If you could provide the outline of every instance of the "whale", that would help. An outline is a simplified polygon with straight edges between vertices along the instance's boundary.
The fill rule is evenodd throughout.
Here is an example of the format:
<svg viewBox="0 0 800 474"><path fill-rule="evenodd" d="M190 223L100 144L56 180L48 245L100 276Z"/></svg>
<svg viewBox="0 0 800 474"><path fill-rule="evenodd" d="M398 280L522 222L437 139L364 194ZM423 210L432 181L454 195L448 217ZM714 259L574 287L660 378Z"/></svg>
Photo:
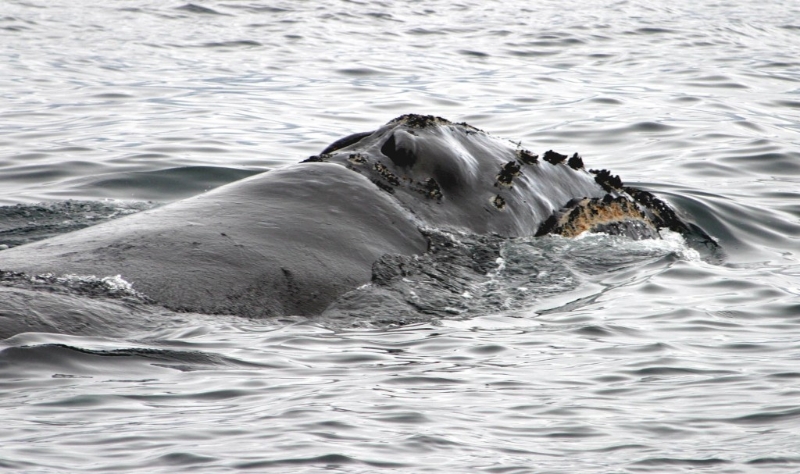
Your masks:
<svg viewBox="0 0 800 474"><path fill-rule="evenodd" d="M553 233L571 237L587 231L623 234L635 239L658 238L658 228L669 228L684 233L686 226L669 205L645 190L624 186L620 178L606 170L586 169L582 158L576 153L570 156L548 150L541 157L508 140L499 139L466 123L454 123L439 117L409 114L396 118L374 132L354 134L339 140L305 162L336 163L366 177L378 187L391 195L423 225L448 230L478 234L494 234L506 237L540 236Z"/></svg>
<svg viewBox="0 0 800 474"><path fill-rule="evenodd" d="M119 276L150 302L175 311L255 317L320 315L343 295L372 281L374 264L387 256L414 256L430 251L429 229L455 233L529 239L555 234L570 238L585 232L603 232L637 239L658 238L661 228L684 231L687 227L668 204L647 191L624 185L619 177L606 170L587 169L578 153L568 156L549 150L540 155L465 123L455 123L440 117L410 114L398 117L373 131L356 133L336 141L317 154L297 163L267 171L190 198L66 234L0 251L0 275L40 275Z"/></svg>

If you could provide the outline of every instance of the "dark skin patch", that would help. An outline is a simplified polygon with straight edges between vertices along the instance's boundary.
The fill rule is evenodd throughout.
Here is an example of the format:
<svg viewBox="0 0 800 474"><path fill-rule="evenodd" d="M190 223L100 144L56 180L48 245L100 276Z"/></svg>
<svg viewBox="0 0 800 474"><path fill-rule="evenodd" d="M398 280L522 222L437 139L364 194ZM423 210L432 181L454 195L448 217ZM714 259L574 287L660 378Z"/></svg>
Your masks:
<svg viewBox="0 0 800 474"><path fill-rule="evenodd" d="M675 212L666 203L649 192L629 187L624 187L623 190L632 196L634 200L652 212L654 220L659 227L666 227L676 232L684 233L689 232L688 228L678 217Z"/></svg>
<svg viewBox="0 0 800 474"><path fill-rule="evenodd" d="M534 154L529 151L525 149L519 149L515 151L517 156L520 162L526 165L530 165L534 164L538 162L538 155Z"/></svg>
<svg viewBox="0 0 800 474"><path fill-rule="evenodd" d="M559 220L555 214L552 214L540 225L534 237L540 237L552 233L557 226L559 222Z"/></svg>
<svg viewBox="0 0 800 474"><path fill-rule="evenodd" d="M451 191L456 189L459 185L458 174L451 172L444 168L438 166L434 169L433 176L435 177L436 181L440 188L446 191Z"/></svg>
<svg viewBox="0 0 800 474"><path fill-rule="evenodd" d="M566 159L567 159L567 155L564 155L553 151L553 150L549 150L543 154L543 159L546 161L554 165L561 163Z"/></svg>
<svg viewBox="0 0 800 474"><path fill-rule="evenodd" d="M391 121L390 123L404 122L406 124L410 127L417 128L423 128L438 125L447 125L452 123L446 119L440 117L429 115L405 114Z"/></svg>
<svg viewBox="0 0 800 474"><path fill-rule="evenodd" d="M334 142L324 149L321 153L321 155L325 155L354 144L358 143L362 139L372 134L374 132L363 132L361 133L356 133L340 139Z"/></svg>
<svg viewBox="0 0 800 474"><path fill-rule="evenodd" d="M391 135L381 148L381 153L391 159L394 164L400 167L411 167L416 163L417 157L412 151L402 147L397 144L394 135Z"/></svg>
<svg viewBox="0 0 800 474"><path fill-rule="evenodd" d="M390 171L387 167L380 163L375 163L374 168L390 185L395 186L399 186L400 182L400 179Z"/></svg>
<svg viewBox="0 0 800 474"><path fill-rule="evenodd" d="M495 186L500 186L511 187L513 184L513 179L521 174L521 167L517 162L512 160L505 164L499 173L496 177L496 181Z"/></svg>
<svg viewBox="0 0 800 474"><path fill-rule="evenodd" d="M387 192L390 194L394 194L395 191L393 187L379 180L372 180L372 182L382 190Z"/></svg>
<svg viewBox="0 0 800 474"><path fill-rule="evenodd" d="M323 162L324 162L328 161L329 155L325 154L320 154L322 155L313 155L302 161L301 163Z"/></svg>
<svg viewBox="0 0 800 474"><path fill-rule="evenodd" d="M440 200L444 197L437 182L432 178L428 178L418 189L418 191L428 198Z"/></svg>
<svg viewBox="0 0 800 474"><path fill-rule="evenodd" d="M620 178L616 175L612 175L610 171L605 169L600 170L590 170L591 173L595 174L595 180L604 190L609 191L622 189L623 183Z"/></svg>
<svg viewBox="0 0 800 474"><path fill-rule="evenodd" d="M367 161L366 157L358 153L354 153L356 154L350 154L348 158L348 162L359 165L367 162Z"/></svg>
<svg viewBox="0 0 800 474"><path fill-rule="evenodd" d="M460 126L463 131L468 135L475 133L483 132L482 130L464 122L455 124L444 118L430 115L406 114L392 120L390 123L394 123L403 122L411 128L423 128L448 125Z"/></svg>
<svg viewBox="0 0 800 474"><path fill-rule="evenodd" d="M496 195L492 198L491 202L498 210L502 210L506 207L506 203L505 199L498 195Z"/></svg>
<svg viewBox="0 0 800 474"><path fill-rule="evenodd" d="M576 152L568 161L567 163L569 167L575 170L581 169L584 168L584 164L582 159Z"/></svg>
<svg viewBox="0 0 800 474"><path fill-rule="evenodd" d="M461 123L454 124L461 127L462 127L464 131L467 135L469 135L477 133L485 133L484 131L478 128L464 122L461 122Z"/></svg>

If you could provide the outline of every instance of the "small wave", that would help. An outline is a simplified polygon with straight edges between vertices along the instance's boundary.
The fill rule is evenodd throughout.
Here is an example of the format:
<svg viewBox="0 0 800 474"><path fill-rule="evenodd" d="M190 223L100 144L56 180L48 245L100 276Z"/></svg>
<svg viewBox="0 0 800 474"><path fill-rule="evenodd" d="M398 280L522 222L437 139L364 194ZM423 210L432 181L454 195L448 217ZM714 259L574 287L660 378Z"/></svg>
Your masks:
<svg viewBox="0 0 800 474"><path fill-rule="evenodd" d="M762 457L751 460L746 463L752 465L760 465L783 464L800 464L800 456L770 456L766 457Z"/></svg>
<svg viewBox="0 0 800 474"><path fill-rule="evenodd" d="M39 372L51 373L53 378L68 378L115 374L122 377L141 376L152 376L153 366L185 372L206 369L256 367L260 364L241 361L210 352L195 350L180 350L137 347L106 349L95 349L60 343L29 345L7 347L0 351L0 372L30 373L34 371Z"/></svg>
<svg viewBox="0 0 800 474"><path fill-rule="evenodd" d="M719 458L702 458L694 459L674 458L660 457L658 458L649 458L631 463L635 466L643 466L654 467L658 466L662 467L666 467L670 466L674 468L681 467L693 467L697 468L727 464L731 463L731 461Z"/></svg>
<svg viewBox="0 0 800 474"><path fill-rule="evenodd" d="M640 122L624 127L624 131L635 132L655 133L668 132L677 132L677 128L673 126L658 122Z"/></svg>
<svg viewBox="0 0 800 474"><path fill-rule="evenodd" d="M191 3L189 3L182 6L174 8L177 10L183 11L196 14L210 15L231 16L228 14L219 12L213 9Z"/></svg>
<svg viewBox="0 0 800 474"><path fill-rule="evenodd" d="M621 100L616 98L604 97L596 97L588 100L591 102L604 105L621 105L625 103Z"/></svg>
<svg viewBox="0 0 800 474"><path fill-rule="evenodd" d="M357 465L361 464L375 468L400 468L407 467L409 464L389 461L365 460L361 460L349 456L338 454L325 454L327 455L314 456L302 458L278 458L271 460L247 462L236 465L236 469L252 469L256 468L260 469L291 466L313 465L326 466L326 469L332 466L350 465L353 464Z"/></svg>
<svg viewBox="0 0 800 474"><path fill-rule="evenodd" d="M118 100L116 99L123 100L127 100L134 99L136 96L129 94L125 93L111 92L103 93L92 95L93 98L101 99ZM86 150L90 150L87 147Z"/></svg>
<svg viewBox="0 0 800 474"><path fill-rule="evenodd" d="M214 42L205 43L201 46L209 48L227 48L250 47L256 47L263 46L261 42L250 40L240 40L236 41L232 41Z"/></svg>
<svg viewBox="0 0 800 474"><path fill-rule="evenodd" d="M358 68L346 68L338 69L335 71L344 75L358 78L359 77L366 77L378 75L382 74L382 72L378 70L370 68L364 67Z"/></svg>
<svg viewBox="0 0 800 474"><path fill-rule="evenodd" d="M264 171L260 169L245 169L214 166L184 166L148 171L106 173L98 176L88 176L65 183L65 185L79 189L83 192L102 196L110 194L131 196L163 201L171 201L196 195L227 183L245 178ZM218 151L211 148L195 148L191 151L217 155ZM131 155L130 160L161 156L156 153ZM187 148L176 150L165 150L171 152L186 152Z"/></svg>
<svg viewBox="0 0 800 474"><path fill-rule="evenodd" d="M666 28L652 27L643 27L637 29L633 32L630 32L630 34L643 34L647 35L664 34L669 34L676 33L676 31L671 29Z"/></svg>
<svg viewBox="0 0 800 474"><path fill-rule="evenodd" d="M0 250L44 239L80 229L106 221L152 208L156 205L150 202L98 201L77 201L70 200L60 202L33 204L19 204L11 206L0 206Z"/></svg>
<svg viewBox="0 0 800 474"><path fill-rule="evenodd" d="M784 176L789 175L800 176L800 152L781 152L744 153L720 158L720 162L729 164L736 168L743 168L749 171L767 175L777 175Z"/></svg>
<svg viewBox="0 0 800 474"><path fill-rule="evenodd" d="M466 56L480 58L488 58L490 55L487 53L479 51L473 50L459 50L458 53L463 55Z"/></svg>
<svg viewBox="0 0 800 474"><path fill-rule="evenodd" d="M293 10L270 5L246 4L248 5L230 4L225 4L226 8L243 10L250 13L263 14L268 14L285 13L290 12Z"/></svg>
<svg viewBox="0 0 800 474"><path fill-rule="evenodd" d="M98 277L94 275L76 275L72 274L60 275L49 274L29 275L23 273L0 270L0 285L25 289L42 290L60 293L64 293L95 298L125 299L142 303L148 303L152 302L147 296L133 289L132 284L123 279L121 275Z"/></svg>

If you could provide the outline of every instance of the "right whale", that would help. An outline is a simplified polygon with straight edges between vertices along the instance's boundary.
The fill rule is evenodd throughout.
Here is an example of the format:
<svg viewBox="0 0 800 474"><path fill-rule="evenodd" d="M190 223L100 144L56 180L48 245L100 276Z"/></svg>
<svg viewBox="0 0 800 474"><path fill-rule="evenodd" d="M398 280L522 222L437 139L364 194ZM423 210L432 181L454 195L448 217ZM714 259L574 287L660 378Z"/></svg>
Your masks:
<svg viewBox="0 0 800 474"><path fill-rule="evenodd" d="M689 229L668 205L647 191L624 186L620 178L605 170L587 170L577 152L570 157L550 150L539 156L508 141L499 139L465 123L454 123L439 117L408 114L394 119L376 131L351 135L331 144L319 155L310 157L306 162L336 163L367 177L379 188L395 197L425 227L479 234L494 234L505 237L541 236L551 234L573 237L587 231L623 235L636 239L658 238L659 227L685 233Z"/></svg>
<svg viewBox="0 0 800 474"><path fill-rule="evenodd" d="M118 275L149 300L172 310L255 317L322 314L345 294L392 271L383 264L392 256L428 255L433 246L430 230L514 238L555 234L570 237L586 231L623 235L637 239L658 238L661 227L688 234L690 229L667 204L646 191L624 186L620 179L605 170L587 170L577 153L570 157L549 151L540 156L464 123L454 123L434 116L402 115L374 131L344 137L309 159L225 185L202 195L56 237L0 251L0 287L32 281L36 288L63 275L106 277ZM5 314L0 307L0 325L10 333L28 330L59 330L58 311L52 322L28 323L32 315L48 315L53 309L38 309L22 314ZM35 297L20 293L20 301L37 302Z"/></svg>

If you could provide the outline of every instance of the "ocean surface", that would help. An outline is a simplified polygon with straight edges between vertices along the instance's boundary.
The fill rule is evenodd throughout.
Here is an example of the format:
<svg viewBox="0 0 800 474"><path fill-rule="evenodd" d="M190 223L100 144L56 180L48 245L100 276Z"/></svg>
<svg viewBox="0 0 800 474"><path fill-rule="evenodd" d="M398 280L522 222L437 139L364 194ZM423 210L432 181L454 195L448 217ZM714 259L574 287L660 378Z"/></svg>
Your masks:
<svg viewBox="0 0 800 474"><path fill-rule="evenodd" d="M646 242L593 234L572 240L550 237L507 242L504 265L496 268L469 311L417 321L331 321L293 316L272 320L174 313L144 305L103 306L100 300L44 291L35 298L75 299L76 311L100 311L108 324L65 334L21 333L0 341L0 471L37 473L120 472L563 473L800 472L800 3L788 0L560 1L323 1L3 0L0 4L0 245L11 247L184 198L255 173L300 161L349 133L371 130L404 113L431 114L470 124L532 150L581 154L588 167L610 169L628 184L651 190L703 228L720 247L706 253L674 234ZM25 311L24 302L0 300L0 312Z"/></svg>

